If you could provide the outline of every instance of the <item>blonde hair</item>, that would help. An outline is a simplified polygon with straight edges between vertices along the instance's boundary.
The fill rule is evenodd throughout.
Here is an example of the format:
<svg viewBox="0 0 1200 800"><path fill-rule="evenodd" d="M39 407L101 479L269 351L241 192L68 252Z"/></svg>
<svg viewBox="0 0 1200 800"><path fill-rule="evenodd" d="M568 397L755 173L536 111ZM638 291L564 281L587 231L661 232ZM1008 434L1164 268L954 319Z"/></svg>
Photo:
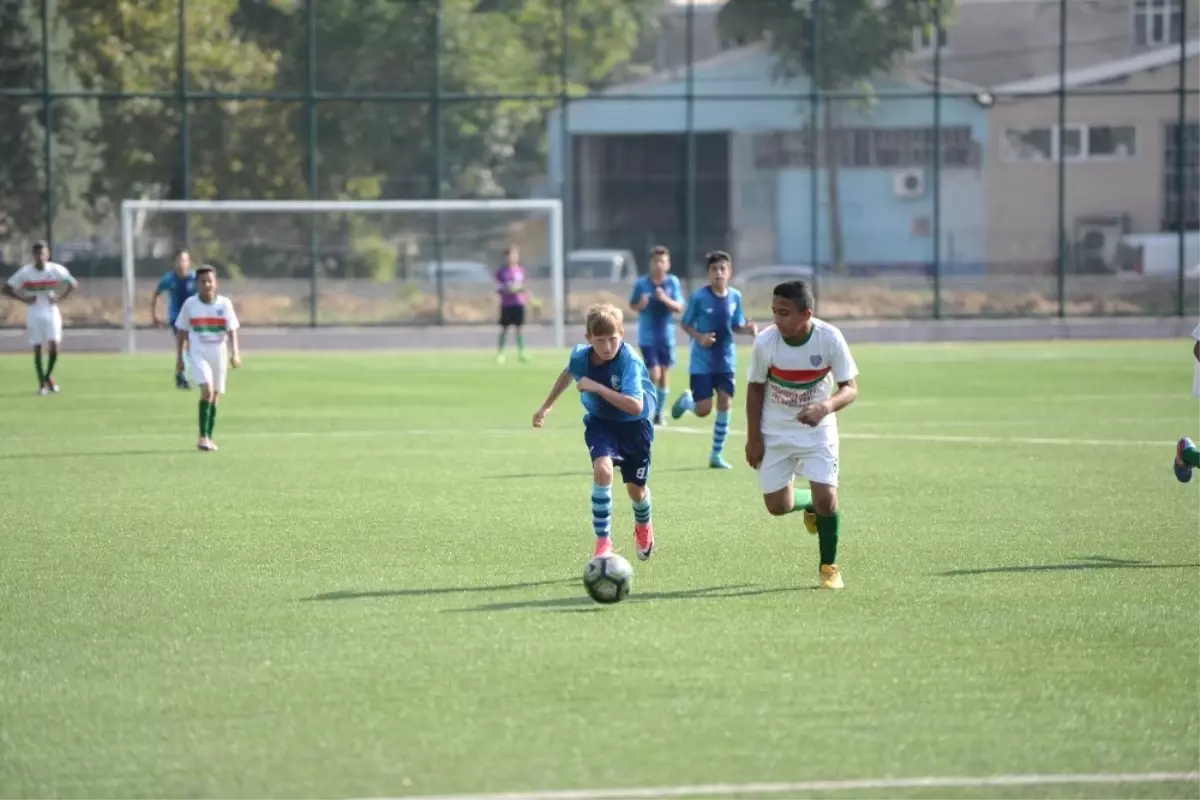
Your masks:
<svg viewBox="0 0 1200 800"><path fill-rule="evenodd" d="M590 307L587 312L586 319L586 331L589 336L608 336L621 333L623 329L623 313L619 308L611 304L598 304Z"/></svg>

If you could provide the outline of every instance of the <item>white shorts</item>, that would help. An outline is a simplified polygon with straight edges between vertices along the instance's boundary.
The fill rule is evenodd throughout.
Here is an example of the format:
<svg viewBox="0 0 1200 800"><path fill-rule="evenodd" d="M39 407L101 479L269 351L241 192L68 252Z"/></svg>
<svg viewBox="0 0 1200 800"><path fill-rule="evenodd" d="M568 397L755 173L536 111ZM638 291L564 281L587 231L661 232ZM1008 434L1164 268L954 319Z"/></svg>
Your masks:
<svg viewBox="0 0 1200 800"><path fill-rule="evenodd" d="M63 323L60 309L55 305L47 309L32 307L27 311L26 322L29 343L33 346L40 346L51 342L59 344L62 340Z"/></svg>
<svg viewBox="0 0 1200 800"><path fill-rule="evenodd" d="M226 344L218 344L196 345L185 351L185 362L191 369L192 378L195 383L209 386L220 395L225 393L228 364L228 350Z"/></svg>
<svg viewBox="0 0 1200 800"><path fill-rule="evenodd" d="M797 477L812 482L824 484L834 487L838 487L839 441L836 435L823 441L819 440L803 446L788 442L768 444L758 471L760 487L763 494L769 494L785 488Z"/></svg>

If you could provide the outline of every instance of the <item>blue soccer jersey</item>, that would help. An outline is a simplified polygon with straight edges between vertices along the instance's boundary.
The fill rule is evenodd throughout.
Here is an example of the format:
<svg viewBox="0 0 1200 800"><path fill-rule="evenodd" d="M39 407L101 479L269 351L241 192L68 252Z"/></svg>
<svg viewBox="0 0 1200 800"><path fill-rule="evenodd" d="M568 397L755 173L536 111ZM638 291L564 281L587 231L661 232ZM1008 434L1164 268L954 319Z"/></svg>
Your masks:
<svg viewBox="0 0 1200 800"><path fill-rule="evenodd" d="M675 345L674 312L654 296L657 289L660 285L667 297L681 303L683 296L682 288L677 276L667 274L661 284L655 284L649 275L639 277L635 283L630 299L630 304L636 304L644 296L650 297L647 306L639 312L638 323L638 344L641 348L666 346L672 349Z"/></svg>
<svg viewBox="0 0 1200 800"><path fill-rule="evenodd" d="M172 327L185 301L196 293L196 273L189 271L185 276L180 276L173 270L168 272L160 279L155 294L167 294L167 304L168 310L167 321Z"/></svg>
<svg viewBox="0 0 1200 800"><path fill-rule="evenodd" d="M724 296L717 295L707 286L692 294L681 322L700 333L713 333L716 341L709 347L702 347L696 340L691 341L689 370L690 374L722 374L736 372L736 346L734 338L734 330L748 324L743 309L741 293L737 289L729 288Z"/></svg>
<svg viewBox="0 0 1200 800"><path fill-rule="evenodd" d="M587 412L585 419L601 419L620 422L647 420L654 415L656 391L645 365L641 358L627 342L623 342L614 359L598 364L592 364L592 347L588 345L577 345L571 353L567 369L576 381L586 377L630 397L641 397L643 404L640 414L631 415L615 407L595 392L580 392L581 401Z"/></svg>

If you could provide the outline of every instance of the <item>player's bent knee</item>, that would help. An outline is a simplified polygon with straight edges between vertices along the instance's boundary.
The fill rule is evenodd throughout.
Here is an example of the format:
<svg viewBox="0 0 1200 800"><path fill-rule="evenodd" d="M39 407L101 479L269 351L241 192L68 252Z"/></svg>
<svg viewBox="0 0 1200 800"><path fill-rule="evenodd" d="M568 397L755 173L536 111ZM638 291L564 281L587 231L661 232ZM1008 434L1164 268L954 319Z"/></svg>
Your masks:
<svg viewBox="0 0 1200 800"><path fill-rule="evenodd" d="M704 400L696 403L693 413L698 417L702 418L708 416L712 409L712 405L711 400Z"/></svg>
<svg viewBox="0 0 1200 800"><path fill-rule="evenodd" d="M829 517L838 512L838 498L836 489L830 489L827 491L814 491L813 496L813 505L817 515Z"/></svg>
<svg viewBox="0 0 1200 800"><path fill-rule="evenodd" d="M791 513L793 509L793 502L791 498L781 496L778 492L773 494L764 495L764 500L765 506L769 514L773 516L783 516Z"/></svg>
<svg viewBox="0 0 1200 800"><path fill-rule="evenodd" d="M593 478L595 483L604 486L611 485L613 477L613 464L609 457L596 459L593 464Z"/></svg>
<svg viewBox="0 0 1200 800"><path fill-rule="evenodd" d="M627 483L626 486L628 494L631 500L635 502L639 502L644 501L648 493L648 487L644 484Z"/></svg>

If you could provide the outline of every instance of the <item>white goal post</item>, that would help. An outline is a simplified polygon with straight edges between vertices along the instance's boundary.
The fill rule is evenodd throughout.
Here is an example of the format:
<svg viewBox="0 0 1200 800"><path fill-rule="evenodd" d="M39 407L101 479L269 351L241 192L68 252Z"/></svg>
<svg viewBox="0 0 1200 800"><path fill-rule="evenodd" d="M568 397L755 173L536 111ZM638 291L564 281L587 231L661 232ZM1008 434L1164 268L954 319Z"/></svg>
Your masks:
<svg viewBox="0 0 1200 800"><path fill-rule="evenodd" d="M461 212L533 213L545 215L547 220L547 255L550 268L554 338L559 348L566 346L565 320L567 312L565 295L563 213L562 202L558 199L395 200L360 201L194 200L151 200L131 199L122 202L120 218L121 230L123 323L126 352L134 352L136 345L135 309L138 302L137 283L138 234L148 214L157 213L218 214L287 214L298 215L330 213L345 214L415 213L439 215Z"/></svg>

